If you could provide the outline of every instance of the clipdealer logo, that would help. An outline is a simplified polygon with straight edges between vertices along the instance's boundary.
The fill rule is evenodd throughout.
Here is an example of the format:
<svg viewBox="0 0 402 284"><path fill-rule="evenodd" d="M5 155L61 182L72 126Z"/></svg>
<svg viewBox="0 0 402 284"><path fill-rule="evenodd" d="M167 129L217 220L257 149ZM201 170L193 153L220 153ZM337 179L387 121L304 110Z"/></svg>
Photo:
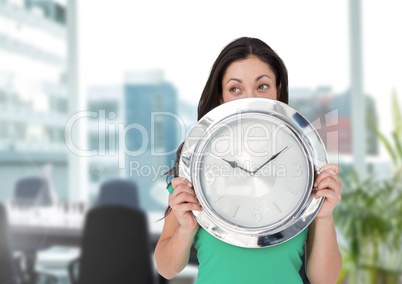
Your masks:
<svg viewBox="0 0 402 284"><path fill-rule="evenodd" d="M85 110L73 114L66 122L64 132L66 146L71 153L80 157L117 157L119 170L130 166L130 175L147 176L153 176L158 177L171 168L168 166L153 165L151 160L148 164L144 164L127 157L138 157L146 153L154 157L161 157L173 154L176 152L178 145L171 146L169 150L164 141L158 141L162 138L158 132L162 130L155 126L167 121L176 123L176 136L180 143L185 140L196 125L196 123L187 127L184 120L178 115L170 112L150 112L150 127L147 128L143 125L139 123L124 123L118 120L116 113L112 112L106 113L106 110L93 111ZM332 153L337 154L338 152L339 135L338 122L338 110L336 109L322 115L311 122L311 123L320 134L327 149ZM90 145L85 147L77 143L82 135L86 135L85 139L88 139L88 131L81 131L81 129L93 131L96 138L96 146ZM132 138L134 132L136 139L135 150L131 144L130 147L126 144L128 137ZM103 174L104 168L94 167L94 174L99 175ZM90 124L89 129L82 128L83 124ZM252 129L245 133L250 136L254 130ZM165 147L158 147L162 143ZM302 137L302 140L307 139L307 137ZM304 135L308 136L309 132ZM200 133L201 136L205 134Z"/></svg>
<svg viewBox="0 0 402 284"><path fill-rule="evenodd" d="M126 167L127 157L138 157L148 152L153 156L167 156L175 153L177 144L171 149L156 146L161 144L160 141L156 141L160 136L157 132L161 130L155 127L158 121L168 120L175 123L178 131L172 135L178 135L180 141L185 139L186 135L186 126L184 121L181 117L174 113L168 112L150 112L150 128L148 129L141 124L136 122L127 124L120 121L115 120L117 116L114 112L110 112L106 115L106 110L93 111L85 110L73 114L67 121L64 128L65 144L69 151L75 155L81 157L117 157L118 161L118 167L121 169ZM97 137L96 147L92 149L90 144L87 149L78 143L80 136L89 134L86 130L95 132L94 137ZM133 137L135 134L135 149L129 147L127 141L127 137ZM88 125L87 129L83 128L84 124ZM81 129L85 129L84 133Z"/></svg>

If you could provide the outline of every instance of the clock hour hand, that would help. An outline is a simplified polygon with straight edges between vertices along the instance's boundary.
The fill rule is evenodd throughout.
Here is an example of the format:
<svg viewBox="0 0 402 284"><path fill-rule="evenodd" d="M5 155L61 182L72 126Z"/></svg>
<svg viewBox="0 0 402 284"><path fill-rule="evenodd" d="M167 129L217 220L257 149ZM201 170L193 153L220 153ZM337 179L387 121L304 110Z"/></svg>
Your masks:
<svg viewBox="0 0 402 284"><path fill-rule="evenodd" d="M237 161L230 161L223 158L219 157L216 156L211 154L211 156L216 158L219 159L220 159L226 162L233 168L238 168L248 173L252 174L249 170L242 168L244 167L239 166L239 165Z"/></svg>
<svg viewBox="0 0 402 284"><path fill-rule="evenodd" d="M250 173L253 175L257 172L263 167L271 161L278 157L280 154L288 148L290 147L287 146L280 151L274 155L267 161L262 165L255 170Z"/></svg>

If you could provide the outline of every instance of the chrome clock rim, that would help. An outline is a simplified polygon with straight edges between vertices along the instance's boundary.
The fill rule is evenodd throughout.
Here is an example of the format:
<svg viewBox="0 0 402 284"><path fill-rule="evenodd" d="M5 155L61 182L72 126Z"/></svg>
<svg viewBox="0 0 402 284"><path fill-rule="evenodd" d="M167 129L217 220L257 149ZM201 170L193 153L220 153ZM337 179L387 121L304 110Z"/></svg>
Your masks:
<svg viewBox="0 0 402 284"><path fill-rule="evenodd" d="M291 107L281 102L274 100L262 98L245 98L229 102L221 105L212 110L199 120L185 141L179 162L179 176L186 178L194 185L194 189L201 204L204 208L202 212L193 211L199 224L212 235L223 241L236 246L252 248L261 248L276 245L289 240L301 233L314 219L322 205L324 198L314 199L314 191L312 185L316 171L328 162L327 154L324 145L315 128L301 114ZM212 211L203 197L202 190L194 178L196 174L194 164L196 160L197 149L203 142L207 133L218 124L229 117L248 113L258 113L271 116L284 122L302 141L309 159L313 168L311 175L311 188L309 195L303 205L294 217L287 220L276 227L262 227L254 229L238 227L223 220Z"/></svg>

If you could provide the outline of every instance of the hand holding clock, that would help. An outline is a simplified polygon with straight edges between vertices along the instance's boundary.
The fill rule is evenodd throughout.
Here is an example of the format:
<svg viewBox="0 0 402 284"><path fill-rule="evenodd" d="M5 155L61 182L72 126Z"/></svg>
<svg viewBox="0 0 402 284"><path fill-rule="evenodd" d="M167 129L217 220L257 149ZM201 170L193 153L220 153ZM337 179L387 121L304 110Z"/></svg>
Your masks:
<svg viewBox="0 0 402 284"><path fill-rule="evenodd" d="M194 230L198 228L198 224L191 210L201 211L202 208L189 181L183 178L177 177L172 180L172 184L174 189L173 193L169 197L169 204L172 210L180 224L184 229ZM334 164L327 164L321 168L319 173L315 181L314 186L317 190L315 198L325 197L324 202L316 218L324 219L327 218L332 218L332 214L334 209L341 199L342 189L342 183L338 176L339 172L339 166Z"/></svg>
<svg viewBox="0 0 402 284"><path fill-rule="evenodd" d="M316 218L324 219L328 218L332 218L332 214L335 207L341 199L342 189L342 183L338 176L339 172L339 166L334 164L326 164L321 168L319 173L315 181L314 186L317 190L315 198L325 197L324 202Z"/></svg>
<svg viewBox="0 0 402 284"><path fill-rule="evenodd" d="M172 180L172 184L174 189L173 193L169 197L169 204L180 224L185 228L192 230L198 228L198 224L191 210L201 211L202 209L190 182L183 178L177 177ZM326 164L321 169L315 181L314 186L317 190L315 198L325 197L324 203L317 216L317 218L327 218L331 217L334 209L341 199L342 189L342 183L338 176L339 172L339 166L335 164ZM285 148L274 156L274 158L287 148ZM272 158L260 167L257 171L272 159Z"/></svg>
<svg viewBox="0 0 402 284"><path fill-rule="evenodd" d="M187 229L190 231L196 230L198 228L198 224L191 210L201 211L202 209L197 198L190 182L183 178L177 177L173 178L171 182L174 189L173 193L169 197L169 205L172 209L172 211L175 215L182 228Z"/></svg>

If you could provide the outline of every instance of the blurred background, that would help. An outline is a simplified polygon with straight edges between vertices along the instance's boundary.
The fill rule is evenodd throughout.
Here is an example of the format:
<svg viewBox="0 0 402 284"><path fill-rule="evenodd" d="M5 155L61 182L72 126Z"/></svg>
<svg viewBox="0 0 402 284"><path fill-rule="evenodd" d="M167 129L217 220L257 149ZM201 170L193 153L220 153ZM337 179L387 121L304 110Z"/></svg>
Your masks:
<svg viewBox="0 0 402 284"><path fill-rule="evenodd" d="M1 261L0 275L19 270L26 282L73 283L74 265L82 256L86 219L89 212L105 204L119 204L145 212L151 251L163 224L162 217L167 206L166 173L172 166L176 156L175 151L196 122L198 101L214 60L225 45L241 36L257 37L268 43L284 61L289 71L290 104L308 118L317 128L328 150L330 162L340 163L345 194L335 216L344 262L340 283L401 283L402 263L401 239L402 233L402 204L400 196L402 189L402 73L402 39L399 35L402 27L402 2L398 0L364 1L353 0L221 1L205 1L193 3L182 1L140 1L10 0L0 0L0 202L4 208L0 231L4 236L1 245L12 259L9 270ZM189 266L173 283L192 283L196 275L196 268ZM9 283L10 278L0 276L0 283Z"/></svg>

